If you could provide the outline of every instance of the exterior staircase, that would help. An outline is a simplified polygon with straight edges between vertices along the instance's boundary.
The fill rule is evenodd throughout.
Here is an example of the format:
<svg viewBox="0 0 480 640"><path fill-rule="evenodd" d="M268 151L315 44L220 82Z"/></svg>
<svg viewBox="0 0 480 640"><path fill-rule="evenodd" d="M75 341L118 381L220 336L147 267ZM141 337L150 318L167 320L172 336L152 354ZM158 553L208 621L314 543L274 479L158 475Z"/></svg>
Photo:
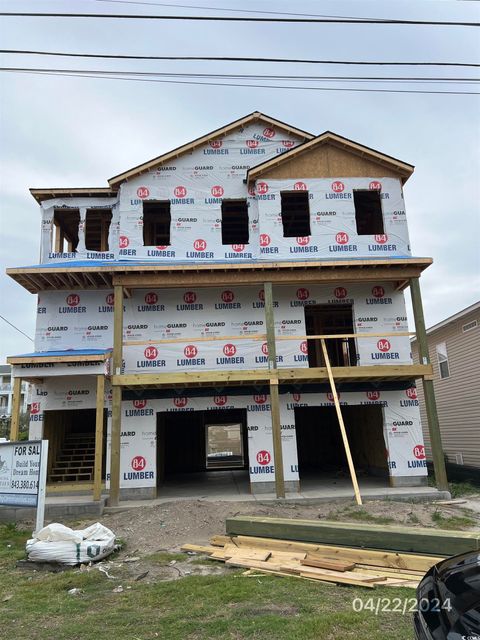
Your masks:
<svg viewBox="0 0 480 640"><path fill-rule="evenodd" d="M67 435L61 448L53 464L49 477L49 482L64 482L87 481L93 481L95 448L95 433L73 433Z"/></svg>

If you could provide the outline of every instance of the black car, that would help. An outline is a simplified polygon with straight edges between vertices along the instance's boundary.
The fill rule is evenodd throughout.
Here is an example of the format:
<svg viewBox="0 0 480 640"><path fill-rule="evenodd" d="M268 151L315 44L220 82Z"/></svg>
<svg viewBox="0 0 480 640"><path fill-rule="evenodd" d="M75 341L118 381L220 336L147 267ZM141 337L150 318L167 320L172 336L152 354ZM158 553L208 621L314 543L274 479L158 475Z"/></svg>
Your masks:
<svg viewBox="0 0 480 640"><path fill-rule="evenodd" d="M480 640L480 552L470 552L451 557L433 566L426 574L417 588L417 611L414 615L414 626L417 640Z"/></svg>

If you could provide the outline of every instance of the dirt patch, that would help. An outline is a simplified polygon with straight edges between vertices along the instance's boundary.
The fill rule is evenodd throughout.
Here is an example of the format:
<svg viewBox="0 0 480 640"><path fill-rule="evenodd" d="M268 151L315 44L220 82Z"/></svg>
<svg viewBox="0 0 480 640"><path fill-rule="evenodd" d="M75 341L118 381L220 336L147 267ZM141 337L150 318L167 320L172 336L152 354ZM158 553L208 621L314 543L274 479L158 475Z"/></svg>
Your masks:
<svg viewBox="0 0 480 640"><path fill-rule="evenodd" d="M212 535L225 533L225 519L237 515L273 516L297 519L318 519L385 524L397 524L407 526L436 527L431 515L440 510L443 515L448 516L459 513L464 504L439 506L432 503L421 503L385 501L369 501L361 508L350 503L324 502L314 505L240 502L211 502L196 500L164 503L132 508L112 514L105 514L101 519L102 523L114 531L117 537L125 541L125 551L132 555L142 555L165 551L178 551L184 543L208 544ZM75 523L76 527L85 527L89 522ZM480 521L478 514L473 514L479 525Z"/></svg>

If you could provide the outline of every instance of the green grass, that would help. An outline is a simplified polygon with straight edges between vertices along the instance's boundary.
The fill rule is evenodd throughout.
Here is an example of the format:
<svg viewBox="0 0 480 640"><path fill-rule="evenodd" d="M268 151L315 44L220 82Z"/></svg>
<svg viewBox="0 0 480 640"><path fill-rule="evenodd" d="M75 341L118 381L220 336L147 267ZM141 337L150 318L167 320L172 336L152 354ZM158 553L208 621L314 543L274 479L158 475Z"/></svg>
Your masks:
<svg viewBox="0 0 480 640"><path fill-rule="evenodd" d="M466 509L462 509L464 515L460 516L445 516L439 511L435 511L432 515L432 521L440 528L450 530L459 530L476 526L479 522L477 520L469 515L471 511Z"/></svg>
<svg viewBox="0 0 480 640"><path fill-rule="evenodd" d="M379 588L374 590L314 583L306 580L270 576L244 577L241 570L222 576L189 576L175 581L146 584L132 579L110 580L100 571L79 572L75 569L59 573L31 572L15 568L15 562L23 553L23 547L28 534L13 527L1 527L0 532L0 602L1 636L18 640L95 640L112 636L116 640L147 640L158 638L173 640L276 640L383 640L390 637L402 640L413 640L411 614L380 612L377 616L369 611L354 612L352 604L356 597L366 602L370 598L414 598L414 591L410 589ZM68 589L81 588L83 594L76 596L68 595ZM123 593L113 593L113 589L121 583L124 589Z"/></svg>
<svg viewBox="0 0 480 640"><path fill-rule="evenodd" d="M476 486L469 482L450 482L449 485L451 494L454 499L463 497L475 494L480 494L480 487Z"/></svg>

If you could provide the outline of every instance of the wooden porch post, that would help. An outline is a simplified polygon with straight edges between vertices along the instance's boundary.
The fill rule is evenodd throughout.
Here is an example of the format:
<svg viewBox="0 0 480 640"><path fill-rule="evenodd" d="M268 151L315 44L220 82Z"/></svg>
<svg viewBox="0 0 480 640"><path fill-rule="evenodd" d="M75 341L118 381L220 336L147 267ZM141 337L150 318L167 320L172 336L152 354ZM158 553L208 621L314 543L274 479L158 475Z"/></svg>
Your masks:
<svg viewBox="0 0 480 640"><path fill-rule="evenodd" d="M121 408L122 390L121 386L114 385L112 388L112 414L110 464L110 481L109 504L116 507L119 503L120 489L120 444L121 422ZM114 285L114 335L113 358L113 375L120 375L122 371L123 353L123 285Z"/></svg>
<svg viewBox="0 0 480 640"><path fill-rule="evenodd" d="M95 443L94 476L94 480L93 497L94 501L99 501L101 497L102 471L103 437L104 425L104 402L105 378L103 374L97 375L96 396L96 420Z"/></svg>
<svg viewBox="0 0 480 640"><path fill-rule="evenodd" d="M270 397L274 461L275 471L275 485L277 498L285 498L285 491L281 429L278 378L272 376L270 380ZM267 340L268 354L268 367L271 372L276 372L277 366L274 322L273 293L272 282L264 283L264 298Z"/></svg>
<svg viewBox="0 0 480 640"><path fill-rule="evenodd" d="M441 490L449 491L448 481L447 476L435 397L433 380L428 380L423 377L422 381L425 403L432 453L433 463L437 487ZM419 278L417 277L410 280L410 289L415 323L417 344L420 364L430 364L428 342L425 325Z"/></svg>
<svg viewBox="0 0 480 640"><path fill-rule="evenodd" d="M21 387L22 379L19 377L15 377L14 380L12 403L11 423L10 428L10 440L14 441L18 440L19 434L20 420L21 398Z"/></svg>

